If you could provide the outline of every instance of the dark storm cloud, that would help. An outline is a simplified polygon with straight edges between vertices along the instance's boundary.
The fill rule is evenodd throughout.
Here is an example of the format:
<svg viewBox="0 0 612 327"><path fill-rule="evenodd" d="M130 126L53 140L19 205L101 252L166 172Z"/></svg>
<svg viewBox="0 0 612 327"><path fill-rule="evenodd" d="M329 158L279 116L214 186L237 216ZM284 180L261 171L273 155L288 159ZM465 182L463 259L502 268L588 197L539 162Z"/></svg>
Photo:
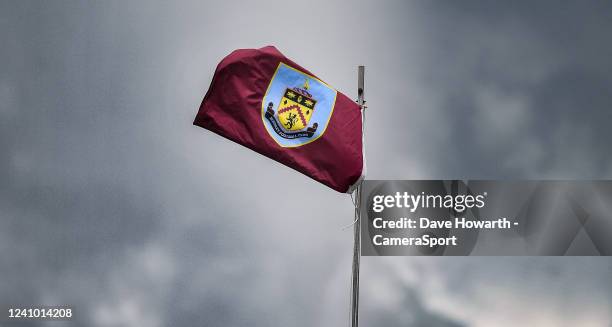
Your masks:
<svg viewBox="0 0 612 327"><path fill-rule="evenodd" d="M395 326L434 327L461 327L466 325L446 317L442 314L434 312L424 307L422 301L422 296L417 293L413 287L402 289L402 298L397 301L398 307L391 308L382 306L367 306L363 313L364 319L363 324L367 326L377 325L378 326Z"/></svg>
<svg viewBox="0 0 612 327"><path fill-rule="evenodd" d="M0 253L5 260L0 265L0 302L74 304L79 309L78 325L179 326L205 325L210 326L327 326L347 323L351 233L340 228L351 221L350 200L268 160L191 125L192 118L220 58L235 48L272 44L347 94L354 95L354 66L367 65L368 135L369 170L371 178L544 177L606 177L612 172L607 142L612 71L607 37L611 28L610 9L576 4L564 9L555 5L491 5L475 3L384 2L235 3L221 2L52 2L22 1L0 3L0 62ZM567 302L588 313L573 319L576 325L606 321L611 300L609 260L567 259L563 261L532 259L417 260L364 260L362 321L379 326L489 326L493 317L506 311L489 307L496 297L505 298L508 311L526 325L560 314ZM316 19L305 23L286 13L295 9L316 12ZM529 305L531 296L546 304L541 319ZM300 196L277 193L278 185L300 191ZM536 293L520 287L543 285ZM495 275L504 275L507 281L497 285Z"/></svg>
<svg viewBox="0 0 612 327"><path fill-rule="evenodd" d="M603 178L610 176L611 154L608 150L612 135L608 126L612 118L612 113L609 109L612 97L608 91L612 86L612 68L607 60L612 52L612 45L602 37L612 29L610 7L604 4L590 5L577 2L561 4L553 3L516 3L496 4L473 1L449 4L428 4L425 9L433 14L426 25L428 44L426 62L422 75L440 100L439 115L446 117L440 125L451 133L443 144L434 143L445 156L440 155L434 162L438 163L438 175L484 178L514 177Z"/></svg>

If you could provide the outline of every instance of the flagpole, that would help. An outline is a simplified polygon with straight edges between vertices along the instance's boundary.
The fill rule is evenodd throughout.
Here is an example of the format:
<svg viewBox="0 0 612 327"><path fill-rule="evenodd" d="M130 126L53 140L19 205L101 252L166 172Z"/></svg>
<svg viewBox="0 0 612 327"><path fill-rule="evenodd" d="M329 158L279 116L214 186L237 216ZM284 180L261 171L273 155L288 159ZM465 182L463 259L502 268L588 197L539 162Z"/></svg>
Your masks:
<svg viewBox="0 0 612 327"><path fill-rule="evenodd" d="M360 233L361 217L361 200L362 182L360 182L355 191L355 212L354 235L354 245L353 252L352 273L351 296L351 309L350 313L351 317L351 327L358 327L359 292L359 274L361 251ZM365 66L358 66L358 103L361 109L362 119L362 133L365 132L364 127L365 123L364 88L364 76Z"/></svg>

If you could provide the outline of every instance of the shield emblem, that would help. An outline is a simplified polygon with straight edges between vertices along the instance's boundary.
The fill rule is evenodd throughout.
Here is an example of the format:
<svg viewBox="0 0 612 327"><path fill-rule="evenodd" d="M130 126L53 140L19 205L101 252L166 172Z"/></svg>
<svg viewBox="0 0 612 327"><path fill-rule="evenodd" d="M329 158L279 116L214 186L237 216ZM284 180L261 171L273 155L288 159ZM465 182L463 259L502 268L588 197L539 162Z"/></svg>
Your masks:
<svg viewBox="0 0 612 327"><path fill-rule="evenodd" d="M306 128L313 114L316 102L308 92L304 89L297 88L291 89L287 88L284 93L283 97L282 97L277 110L278 119L284 128L289 131L298 131Z"/></svg>
<svg viewBox="0 0 612 327"><path fill-rule="evenodd" d="M280 62L270 81L262 102L262 121L269 135L282 147L295 147L307 144L314 141L323 135L332 115L336 99L337 91L316 77L301 71L284 63Z"/></svg>

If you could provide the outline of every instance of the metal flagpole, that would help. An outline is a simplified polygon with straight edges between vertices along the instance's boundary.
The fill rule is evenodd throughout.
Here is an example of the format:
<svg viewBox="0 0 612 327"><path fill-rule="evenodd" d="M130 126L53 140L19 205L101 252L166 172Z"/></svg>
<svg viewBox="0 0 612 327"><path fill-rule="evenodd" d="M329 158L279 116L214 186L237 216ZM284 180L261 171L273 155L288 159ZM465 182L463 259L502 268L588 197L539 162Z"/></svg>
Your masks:
<svg viewBox="0 0 612 327"><path fill-rule="evenodd" d="M360 182L355 191L355 212L354 235L354 246L353 253L352 274L351 297L351 308L350 312L351 318L351 327L358 327L359 290L359 274L361 250L360 236L361 212L361 198L362 182ZM365 66L358 66L358 103L361 108L362 118L362 133L364 133L365 118L364 81L364 76Z"/></svg>

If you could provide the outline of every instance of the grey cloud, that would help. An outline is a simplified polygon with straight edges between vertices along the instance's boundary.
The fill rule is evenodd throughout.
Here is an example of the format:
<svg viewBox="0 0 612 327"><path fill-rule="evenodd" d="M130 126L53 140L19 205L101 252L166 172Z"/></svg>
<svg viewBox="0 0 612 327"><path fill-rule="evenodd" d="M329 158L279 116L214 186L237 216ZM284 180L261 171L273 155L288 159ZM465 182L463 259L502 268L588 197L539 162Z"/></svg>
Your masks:
<svg viewBox="0 0 612 327"><path fill-rule="evenodd" d="M74 304L79 311L75 325L226 326L326 326L347 323L351 233L340 229L352 220L350 200L260 156L190 124L219 59L234 48L274 45L345 93L354 96L355 65L366 64L368 110L367 147L371 178L548 177L604 178L612 172L608 144L610 65L608 9L577 4L565 9L555 5L447 4L423 2L277 2L255 3L202 2L62 2L22 1L0 3L1 72L0 82L0 252L5 259L0 265L0 302ZM608 310L611 299L608 259L569 258L557 261L533 259L425 260L403 258L390 260L364 260L362 322L382 326L483 326L492 318L476 308L504 313L483 290L519 306L507 312L520 315L533 297L546 304L545 314L562 314L566 304L588 313L596 323L610 319ZM317 16L305 23L286 13L297 10ZM299 191L300 196L278 193L278 185ZM541 318L527 313L517 322L532 323ZM494 283L496 274L507 278L501 285ZM304 209L283 211L278 206Z"/></svg>

